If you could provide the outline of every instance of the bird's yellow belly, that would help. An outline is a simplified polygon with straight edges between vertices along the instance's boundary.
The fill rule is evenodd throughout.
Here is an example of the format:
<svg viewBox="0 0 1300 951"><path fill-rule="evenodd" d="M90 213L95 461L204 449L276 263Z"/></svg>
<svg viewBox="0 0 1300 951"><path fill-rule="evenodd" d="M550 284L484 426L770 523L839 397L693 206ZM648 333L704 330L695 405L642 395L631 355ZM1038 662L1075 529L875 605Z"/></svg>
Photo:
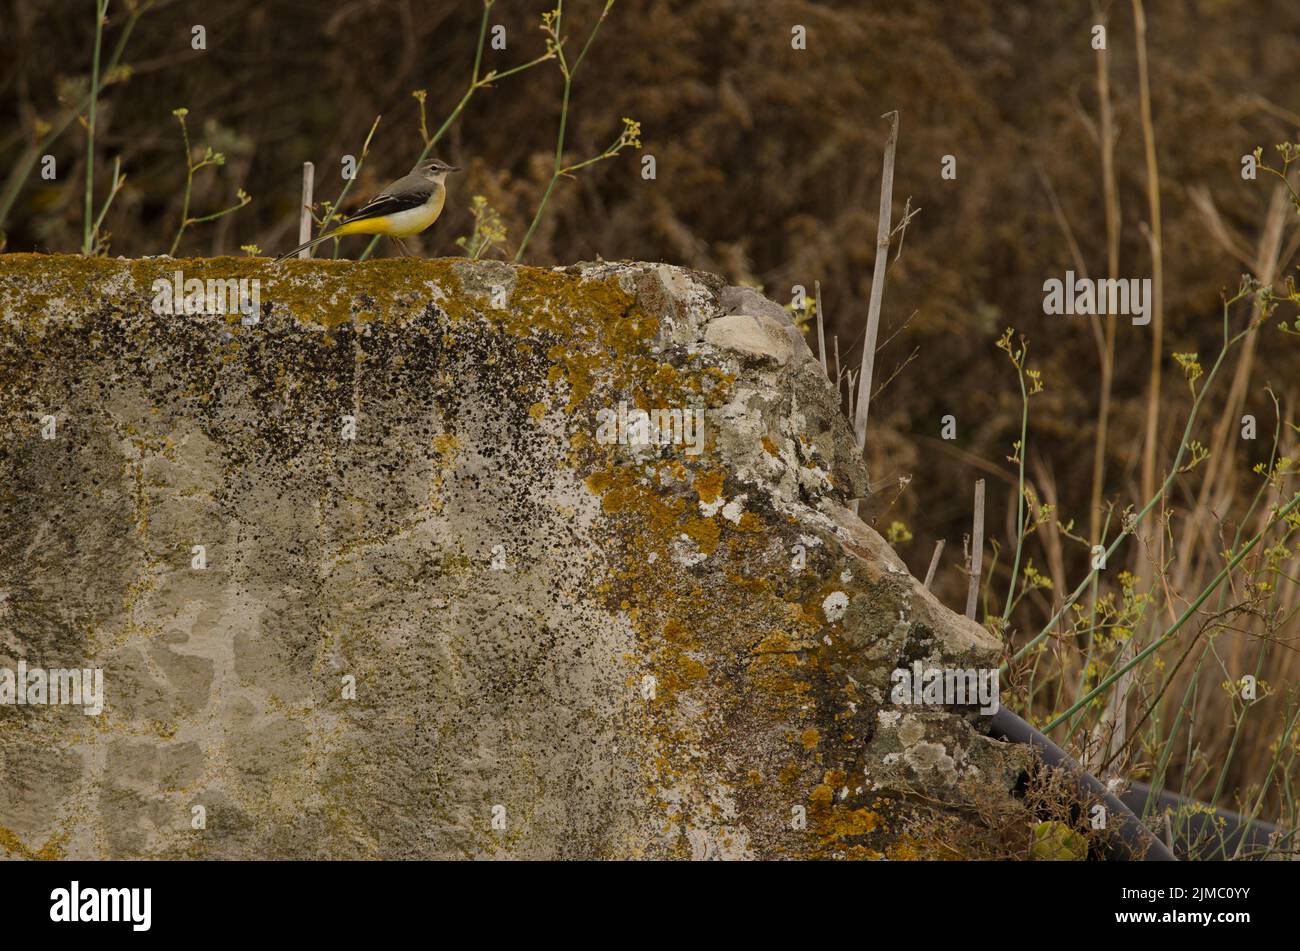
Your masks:
<svg viewBox="0 0 1300 951"><path fill-rule="evenodd" d="M402 237L414 235L424 231L439 217L445 198L445 191L440 190L430 201L421 206L392 214L348 223L341 226L337 231L337 235L364 234L378 234Z"/></svg>

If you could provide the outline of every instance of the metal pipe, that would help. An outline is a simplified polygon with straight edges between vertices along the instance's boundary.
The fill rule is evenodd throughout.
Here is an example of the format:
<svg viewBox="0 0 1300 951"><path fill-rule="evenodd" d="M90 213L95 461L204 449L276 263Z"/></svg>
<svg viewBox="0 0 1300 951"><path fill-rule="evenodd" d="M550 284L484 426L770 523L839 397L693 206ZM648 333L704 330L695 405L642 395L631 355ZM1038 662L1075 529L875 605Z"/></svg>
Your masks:
<svg viewBox="0 0 1300 951"><path fill-rule="evenodd" d="M1153 794L1151 786L1142 782L1132 781L1129 790L1119 797L1136 813L1148 810L1182 812L1174 824L1174 849L1180 859L1187 859L1190 844L1199 843L1204 847L1198 858L1209 860L1226 860L1234 858L1239 848L1245 858L1252 848L1265 849L1295 837L1295 832L1286 833L1274 824L1250 819L1237 812L1219 808L1206 812L1206 803L1168 791ZM1282 837L1275 841L1274 835Z"/></svg>
<svg viewBox="0 0 1300 951"><path fill-rule="evenodd" d="M1149 831L1131 809L1107 790L1098 779L1085 771L1080 764L1039 731L1005 707L1001 707L989 720L989 733L996 738L1029 745L1049 768L1062 769L1072 776L1085 796L1102 800L1107 810L1106 843L1113 858L1149 861L1178 861L1170 849Z"/></svg>

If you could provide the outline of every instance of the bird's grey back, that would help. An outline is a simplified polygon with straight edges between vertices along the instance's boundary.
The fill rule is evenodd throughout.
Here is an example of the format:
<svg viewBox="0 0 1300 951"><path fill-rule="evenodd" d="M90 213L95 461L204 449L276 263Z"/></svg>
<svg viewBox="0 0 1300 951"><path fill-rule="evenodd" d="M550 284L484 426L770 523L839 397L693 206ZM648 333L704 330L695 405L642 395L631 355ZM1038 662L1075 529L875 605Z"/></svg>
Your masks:
<svg viewBox="0 0 1300 951"><path fill-rule="evenodd" d="M355 213L347 218L347 222L379 217L415 208L424 204L437 187L424 176L411 173L391 183Z"/></svg>

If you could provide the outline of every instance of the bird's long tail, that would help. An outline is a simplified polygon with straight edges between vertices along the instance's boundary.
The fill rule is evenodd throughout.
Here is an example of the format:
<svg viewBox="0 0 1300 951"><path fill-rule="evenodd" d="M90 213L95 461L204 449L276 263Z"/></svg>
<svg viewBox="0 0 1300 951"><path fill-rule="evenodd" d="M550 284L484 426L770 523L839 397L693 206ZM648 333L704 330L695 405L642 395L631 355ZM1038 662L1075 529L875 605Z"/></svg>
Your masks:
<svg viewBox="0 0 1300 951"><path fill-rule="evenodd" d="M274 263L279 263L298 254L299 252L312 247L328 239L336 236L338 228L324 233L306 242L276 258Z"/></svg>

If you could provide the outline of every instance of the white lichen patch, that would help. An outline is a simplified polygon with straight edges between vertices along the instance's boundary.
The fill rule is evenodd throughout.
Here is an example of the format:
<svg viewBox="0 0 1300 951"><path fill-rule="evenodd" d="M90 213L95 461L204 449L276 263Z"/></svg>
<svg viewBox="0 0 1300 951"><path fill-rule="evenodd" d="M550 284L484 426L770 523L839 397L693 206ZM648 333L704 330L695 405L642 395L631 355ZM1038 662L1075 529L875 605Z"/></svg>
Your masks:
<svg viewBox="0 0 1300 951"><path fill-rule="evenodd" d="M947 753L945 748L942 744L931 742L918 742L903 753L905 761L913 768L920 772L931 770L935 770L946 776L955 775L955 767L954 760Z"/></svg>
<svg viewBox="0 0 1300 951"><path fill-rule="evenodd" d="M734 524L739 524L741 517L744 512L744 503L747 497L744 493L730 501L725 504L722 509L722 516Z"/></svg>
<svg viewBox="0 0 1300 951"><path fill-rule="evenodd" d="M923 723L917 718L911 715L904 717L898 731L899 740L905 747L909 747L921 741L925 735L925 728Z"/></svg>
<svg viewBox="0 0 1300 951"><path fill-rule="evenodd" d="M681 533L672 541L672 555L674 562L685 567L693 567L707 560L707 554L701 552L695 542L689 535Z"/></svg>
<svg viewBox="0 0 1300 951"><path fill-rule="evenodd" d="M844 591L835 591L828 595L822 602L822 610L828 622L835 623L842 620L846 613L849 602L849 596Z"/></svg>
<svg viewBox="0 0 1300 951"><path fill-rule="evenodd" d="M699 501L699 508L702 515L710 518L714 516L728 503L724 497L720 496L711 502Z"/></svg>

